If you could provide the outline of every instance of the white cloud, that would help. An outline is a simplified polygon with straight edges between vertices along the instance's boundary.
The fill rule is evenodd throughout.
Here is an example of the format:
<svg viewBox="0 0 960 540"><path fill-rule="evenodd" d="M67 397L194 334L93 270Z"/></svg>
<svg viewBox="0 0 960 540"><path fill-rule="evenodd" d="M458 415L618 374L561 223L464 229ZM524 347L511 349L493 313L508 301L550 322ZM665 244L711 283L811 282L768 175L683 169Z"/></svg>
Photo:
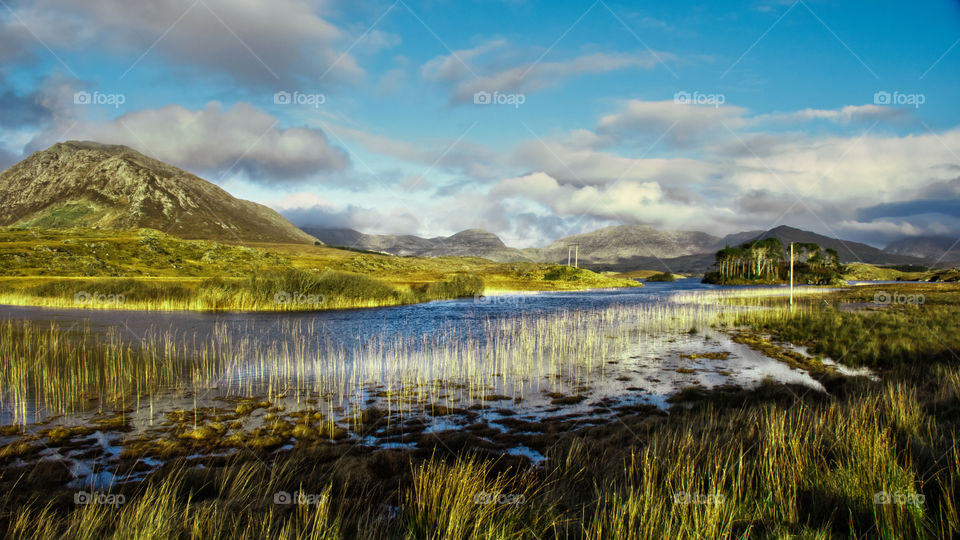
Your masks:
<svg viewBox="0 0 960 540"><path fill-rule="evenodd" d="M211 102L201 109L193 110L177 105L136 111L102 123L80 118L66 133L73 139L79 138L114 144L125 144L155 158L201 174L220 176L228 173L241 174L256 183L294 182L319 177L320 173L342 170L348 166L349 160L343 151L331 145L323 132L312 128L278 128L276 118L250 104L239 103L227 108L216 102ZM64 137L63 127L71 120L62 118L56 127L45 132L31 143L32 148L44 148Z"/></svg>
<svg viewBox="0 0 960 540"><path fill-rule="evenodd" d="M850 105L835 109L815 109L809 108L798 111L754 116L751 123L775 122L793 123L817 120L824 120L842 124L900 119L910 115L909 110L899 107L865 104L867 105Z"/></svg>
<svg viewBox="0 0 960 540"><path fill-rule="evenodd" d="M697 159L679 158L639 157L644 152L637 150L632 151L637 157L625 157L614 153L581 146L572 142L562 143L549 140L536 140L520 143L508 158L509 163L522 170L540 170L565 183L580 184L603 184L623 180L655 180L672 185L683 185L700 181L722 171L717 164Z"/></svg>
<svg viewBox="0 0 960 540"><path fill-rule="evenodd" d="M845 230L860 232L883 233L883 235L891 237L902 236L917 236L927 233L924 229L908 222L875 221L869 222L864 222L849 220L845 220L838 223L838 228Z"/></svg>
<svg viewBox="0 0 960 540"><path fill-rule="evenodd" d="M645 138L652 142L661 138L675 145L689 146L696 142L700 142L705 135L727 132L724 124L731 129L742 127L745 123L746 109L737 106L721 105L717 106L684 104L673 101L648 101L632 100L627 102L622 111L604 116L599 120L596 130L597 134L617 143Z"/></svg>
<svg viewBox="0 0 960 540"><path fill-rule="evenodd" d="M466 139L411 142L407 140L400 140L359 129L328 124L332 132L342 138L359 143L366 150L382 155L389 156L411 163L422 165L423 169L418 173L449 171L463 174L473 179L493 179L503 174L502 158L489 148ZM431 179L424 178L421 183L427 183Z"/></svg>
<svg viewBox="0 0 960 540"><path fill-rule="evenodd" d="M659 183L651 181L643 182L625 181L603 186L578 186L560 183L548 174L539 172L503 180L489 192L495 198L526 198L541 204L557 215L570 216L589 216L596 219L620 220L631 223L646 223L670 226L702 220L703 213L707 208L681 204L670 200Z"/></svg>
<svg viewBox="0 0 960 540"><path fill-rule="evenodd" d="M206 0L198 3L193 0L159 0L148 2L132 2L124 0L91 0L80 2L69 0L36 0L18 5L15 13L36 36L52 46L116 54L121 61L133 64L143 54L143 62L151 62L158 56L178 66L193 66L203 73L222 73L246 83L278 85L299 77L317 77L329 70L328 79L352 80L364 74L352 56L345 53L349 35L320 16L325 3L306 0ZM21 31L23 26L13 18L7 20L0 35ZM21 35L19 44L28 50L40 46L33 36ZM390 36L378 34L373 38L382 46L390 45Z"/></svg>
<svg viewBox="0 0 960 540"><path fill-rule="evenodd" d="M627 69L651 69L664 60L673 59L673 54L647 52L635 54L613 53L593 53L561 61L546 61L542 59L518 62L501 58L482 65L479 60L505 48L509 44L503 40L493 40L471 49L456 51L450 54L438 56L421 66L421 74L424 80L446 84L452 87L452 101L456 103L472 102L476 92L531 93L558 85L567 79L589 74L598 74Z"/></svg>

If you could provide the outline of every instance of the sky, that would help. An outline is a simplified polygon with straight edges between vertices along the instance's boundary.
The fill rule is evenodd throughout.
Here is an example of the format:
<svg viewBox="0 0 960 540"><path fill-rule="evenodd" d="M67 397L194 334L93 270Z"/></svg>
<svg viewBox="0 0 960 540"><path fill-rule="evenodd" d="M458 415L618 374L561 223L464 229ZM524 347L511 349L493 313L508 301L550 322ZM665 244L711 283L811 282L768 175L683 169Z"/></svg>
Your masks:
<svg viewBox="0 0 960 540"><path fill-rule="evenodd" d="M543 245L561 237L621 223L723 234L788 225L880 246L905 236L960 235L960 2L773 0L694 2L478 0L369 1L323 0L0 0L0 169L61 140L92 140L129 146L216 183L236 196L272 206L298 225L353 228L368 233L447 235L468 228L484 228L517 247Z"/></svg>

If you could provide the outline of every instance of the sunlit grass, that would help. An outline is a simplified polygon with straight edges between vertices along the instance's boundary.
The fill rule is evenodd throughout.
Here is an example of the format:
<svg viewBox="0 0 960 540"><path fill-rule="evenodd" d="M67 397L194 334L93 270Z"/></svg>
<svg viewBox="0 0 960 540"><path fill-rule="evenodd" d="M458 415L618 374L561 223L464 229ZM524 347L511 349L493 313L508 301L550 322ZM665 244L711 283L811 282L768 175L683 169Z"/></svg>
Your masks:
<svg viewBox="0 0 960 540"><path fill-rule="evenodd" d="M731 408L704 406L644 429L635 424L611 427L609 433L623 435L630 444L573 437L554 449L542 471L497 468L495 459L467 454L456 458L446 453L423 460L398 460L386 470L401 481L396 492L378 495L334 478L351 477L351 463L318 469L310 464L311 454L290 453L271 466L256 460L236 461L216 470L188 470L181 464L141 484L115 491L127 499L119 508L42 499L25 502L23 493L5 492L0 517L10 535L43 538L149 534L163 539L185 536L254 538L295 535L308 538L506 538L537 538L792 537L875 536L895 538L952 537L959 533L956 508L960 476L952 430L935 426L929 413L920 412L922 422L931 426L929 441L909 443L899 439L897 414L883 413L885 401L905 387L903 382L882 384L880 393L867 386L843 399L826 402L798 402L793 405L752 404ZM277 492L302 493L299 504L276 504ZM880 494L921 502L878 504Z"/></svg>
<svg viewBox="0 0 960 540"><path fill-rule="evenodd" d="M453 456L440 446L431 458L409 456L317 465L309 451L296 449L269 464L250 458L199 471L180 463L122 491L128 501L118 508L83 506L9 490L0 496L0 520L9 536L45 538L100 536L210 537L401 538L540 538L827 537L950 538L959 535L960 460L956 438L960 393L960 365L950 351L957 339L955 294L936 289L923 306L868 306L875 290L800 294L794 308L786 304L782 289L684 295L677 304L654 304L489 320L472 337L456 326L419 339L380 336L351 352L333 345L313 351L306 329L290 322L274 342L253 337L236 340L222 330L199 348L187 347L189 336L153 332L139 351L125 346L117 336L94 342L83 328L73 337L60 328L41 330L10 322L0 327L0 356L12 360L0 366L6 406L36 399L54 410L73 411L94 396L104 408L178 388L194 393L214 385L227 394L296 393L351 399L360 385L382 383L391 407L404 408L408 397L441 405L493 391L522 396L536 382L560 371L582 381L604 376L604 359L660 332L677 334L714 326L755 331L802 345L845 364L877 366L884 380L833 381L831 396L799 394L786 403L753 398L744 403L709 402L671 411L669 418L628 418L588 433L559 436L541 471L504 468L484 453ZM272 499L277 491L314 494L314 504L276 505ZM365 467L391 478L376 490ZM243 376L234 371L242 360ZM768 382L757 395L776 385Z"/></svg>

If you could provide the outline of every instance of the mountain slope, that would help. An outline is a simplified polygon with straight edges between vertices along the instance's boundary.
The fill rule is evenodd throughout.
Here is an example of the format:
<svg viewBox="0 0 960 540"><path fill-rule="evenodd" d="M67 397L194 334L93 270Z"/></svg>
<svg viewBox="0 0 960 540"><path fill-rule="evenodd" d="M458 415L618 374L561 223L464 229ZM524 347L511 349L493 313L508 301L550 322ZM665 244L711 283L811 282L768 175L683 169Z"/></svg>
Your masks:
<svg viewBox="0 0 960 540"><path fill-rule="evenodd" d="M825 249L834 249L838 252L840 261L844 263L857 262L872 264L915 264L922 265L926 263L924 259L903 255L893 254L865 244L849 241L845 241L787 226L780 226L757 235L754 239L777 238L786 248L790 242L801 243L815 243ZM731 247L736 244L730 242Z"/></svg>
<svg viewBox="0 0 960 540"><path fill-rule="evenodd" d="M34 153L0 174L0 226L12 226L65 228L80 227L111 229L152 228L184 238L217 240L229 242L268 242L313 243L315 239L297 228L276 212L262 205L235 198L212 183L122 145L108 145L87 141L68 141Z"/></svg>
<svg viewBox="0 0 960 540"><path fill-rule="evenodd" d="M775 237L786 247L790 242L816 243L822 247L836 249L842 262L863 262L873 264L903 264L924 265L926 259L886 252L862 243L843 241L800 229L784 226L765 231L748 231L720 237L697 231L660 231L649 226L610 226L594 231L562 238L545 247L518 249L508 247L494 234L477 229L463 231L452 236L427 239L414 236L369 235L350 229L303 229L329 244L379 251L400 255L433 256L477 256L501 262L530 261L566 264L569 246L579 244L579 265L596 271L624 271L647 269L693 275L702 274L713 264L716 252L726 246L736 246L752 240Z"/></svg>
<svg viewBox="0 0 960 540"><path fill-rule="evenodd" d="M385 252L401 256L468 256L485 258L498 262L515 262L532 260L523 251L508 247L495 234L479 229L468 229L447 237L423 238L411 235L384 235L366 234L349 229L303 227L304 231L314 236L329 245Z"/></svg>
<svg viewBox="0 0 960 540"><path fill-rule="evenodd" d="M523 251L536 260L567 263L568 246L579 243L579 258L581 266L606 270L633 269L642 267L660 269L661 265L649 266L650 262L712 252L720 238L705 233L694 231L662 231L646 226L621 225L608 227L587 233L564 237L543 248L531 248Z"/></svg>
<svg viewBox="0 0 960 540"><path fill-rule="evenodd" d="M945 261L960 262L960 243L956 237L942 236L921 236L917 237L910 237L895 241L885 247L883 251L896 255L901 255L931 259L931 262L940 260L941 263Z"/></svg>

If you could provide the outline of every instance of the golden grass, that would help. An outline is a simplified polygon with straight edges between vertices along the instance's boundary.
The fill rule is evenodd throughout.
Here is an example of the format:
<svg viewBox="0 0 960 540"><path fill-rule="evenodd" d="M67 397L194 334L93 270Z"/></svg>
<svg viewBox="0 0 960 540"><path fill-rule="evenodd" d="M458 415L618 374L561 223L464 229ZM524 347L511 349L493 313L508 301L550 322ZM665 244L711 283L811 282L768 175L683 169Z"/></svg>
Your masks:
<svg viewBox="0 0 960 540"><path fill-rule="evenodd" d="M185 240L147 229L125 231L21 229L0 228L0 304L103 309L273 311L383 307L452 297L430 293L463 275L484 282L491 291L541 291L640 286L638 282L555 265L527 263L503 264L473 257L401 257L298 244L256 244L237 246L209 241ZM290 303L278 306L273 297L277 292L307 293L298 289L265 290L247 285L253 275L265 281L278 281L285 275L297 272L322 276L334 274L379 284L391 294L375 294L376 286L365 284L368 296L345 296L334 289L325 291L326 301ZM75 296L91 295L95 301L76 301ZM123 292L123 301L115 301L109 294ZM206 286L215 280L218 286Z"/></svg>
<svg viewBox="0 0 960 540"><path fill-rule="evenodd" d="M125 503L118 507L84 506L11 487L19 482L29 486L29 471L18 477L0 473L0 524L8 536L43 538L81 537L528 538L689 538L806 537L956 538L959 534L960 454L957 443L960 365L949 350L955 340L956 288L926 290L929 305L847 309L874 295L874 290L807 294L792 310L784 304L783 291L746 290L739 302L750 308L733 309L729 295L697 294L680 306L641 306L499 321L483 327L489 343L472 342L452 329L428 343L382 339L351 360L369 368L327 381L344 389L374 373L397 395L439 400L440 380L464 382L467 392L484 393L499 372L512 380L541 376L561 367L587 378L602 376L602 359L627 343L659 331L678 332L704 325L745 326L824 351L846 351L835 359L857 365L879 358L883 382L832 379L830 395L781 393L788 401L757 397L735 405L718 400L675 409L667 418L625 417L610 425L559 436L542 470L499 468L497 460L481 454L406 456L391 470L375 458L321 467L307 450L295 450L271 463L232 461L217 469L193 470L183 463L155 474L141 485L124 487ZM54 329L42 334L9 323L0 329L0 357L14 359L0 370L2 385L20 399L39 397L69 409L72 398L99 394L105 403L113 396L153 390L178 379L200 388L223 374L222 352L264 350L263 344L214 342L203 352L180 355L180 336L159 336L145 358L110 343L73 353L66 337ZM326 389L311 378L310 360L300 353L304 335L291 326L284 349L253 356L253 373L277 390ZM274 504L276 492L308 493L303 504ZM367 466L391 478L376 491ZM441 361L442 372L426 372L428 354ZM312 364L330 370L344 359L332 348L330 364ZM756 392L761 397L777 386L769 382ZM235 390L243 394L255 390L240 382Z"/></svg>
<svg viewBox="0 0 960 540"><path fill-rule="evenodd" d="M799 400L788 406L760 402L731 407L703 406L644 427L643 421L611 426L605 431L611 439L570 436L555 447L542 471L497 467L498 460L474 454L399 459L391 472L399 482L395 492L378 494L345 480L356 477L356 461L317 469L310 454L292 453L269 465L253 459L232 462L219 469L194 470L181 464L151 477L143 484L114 492L125 496L125 504L76 506L67 501L8 491L0 496L0 520L9 536L40 538L79 537L132 537L177 538L185 535L218 538L302 537L307 538L688 538L819 537L950 538L960 534L956 505L960 480L955 434L922 411L922 422L932 427L927 441L899 439L898 413L884 412L886 399L905 388L905 380L864 388L840 400ZM290 496L277 504L278 492Z"/></svg>

